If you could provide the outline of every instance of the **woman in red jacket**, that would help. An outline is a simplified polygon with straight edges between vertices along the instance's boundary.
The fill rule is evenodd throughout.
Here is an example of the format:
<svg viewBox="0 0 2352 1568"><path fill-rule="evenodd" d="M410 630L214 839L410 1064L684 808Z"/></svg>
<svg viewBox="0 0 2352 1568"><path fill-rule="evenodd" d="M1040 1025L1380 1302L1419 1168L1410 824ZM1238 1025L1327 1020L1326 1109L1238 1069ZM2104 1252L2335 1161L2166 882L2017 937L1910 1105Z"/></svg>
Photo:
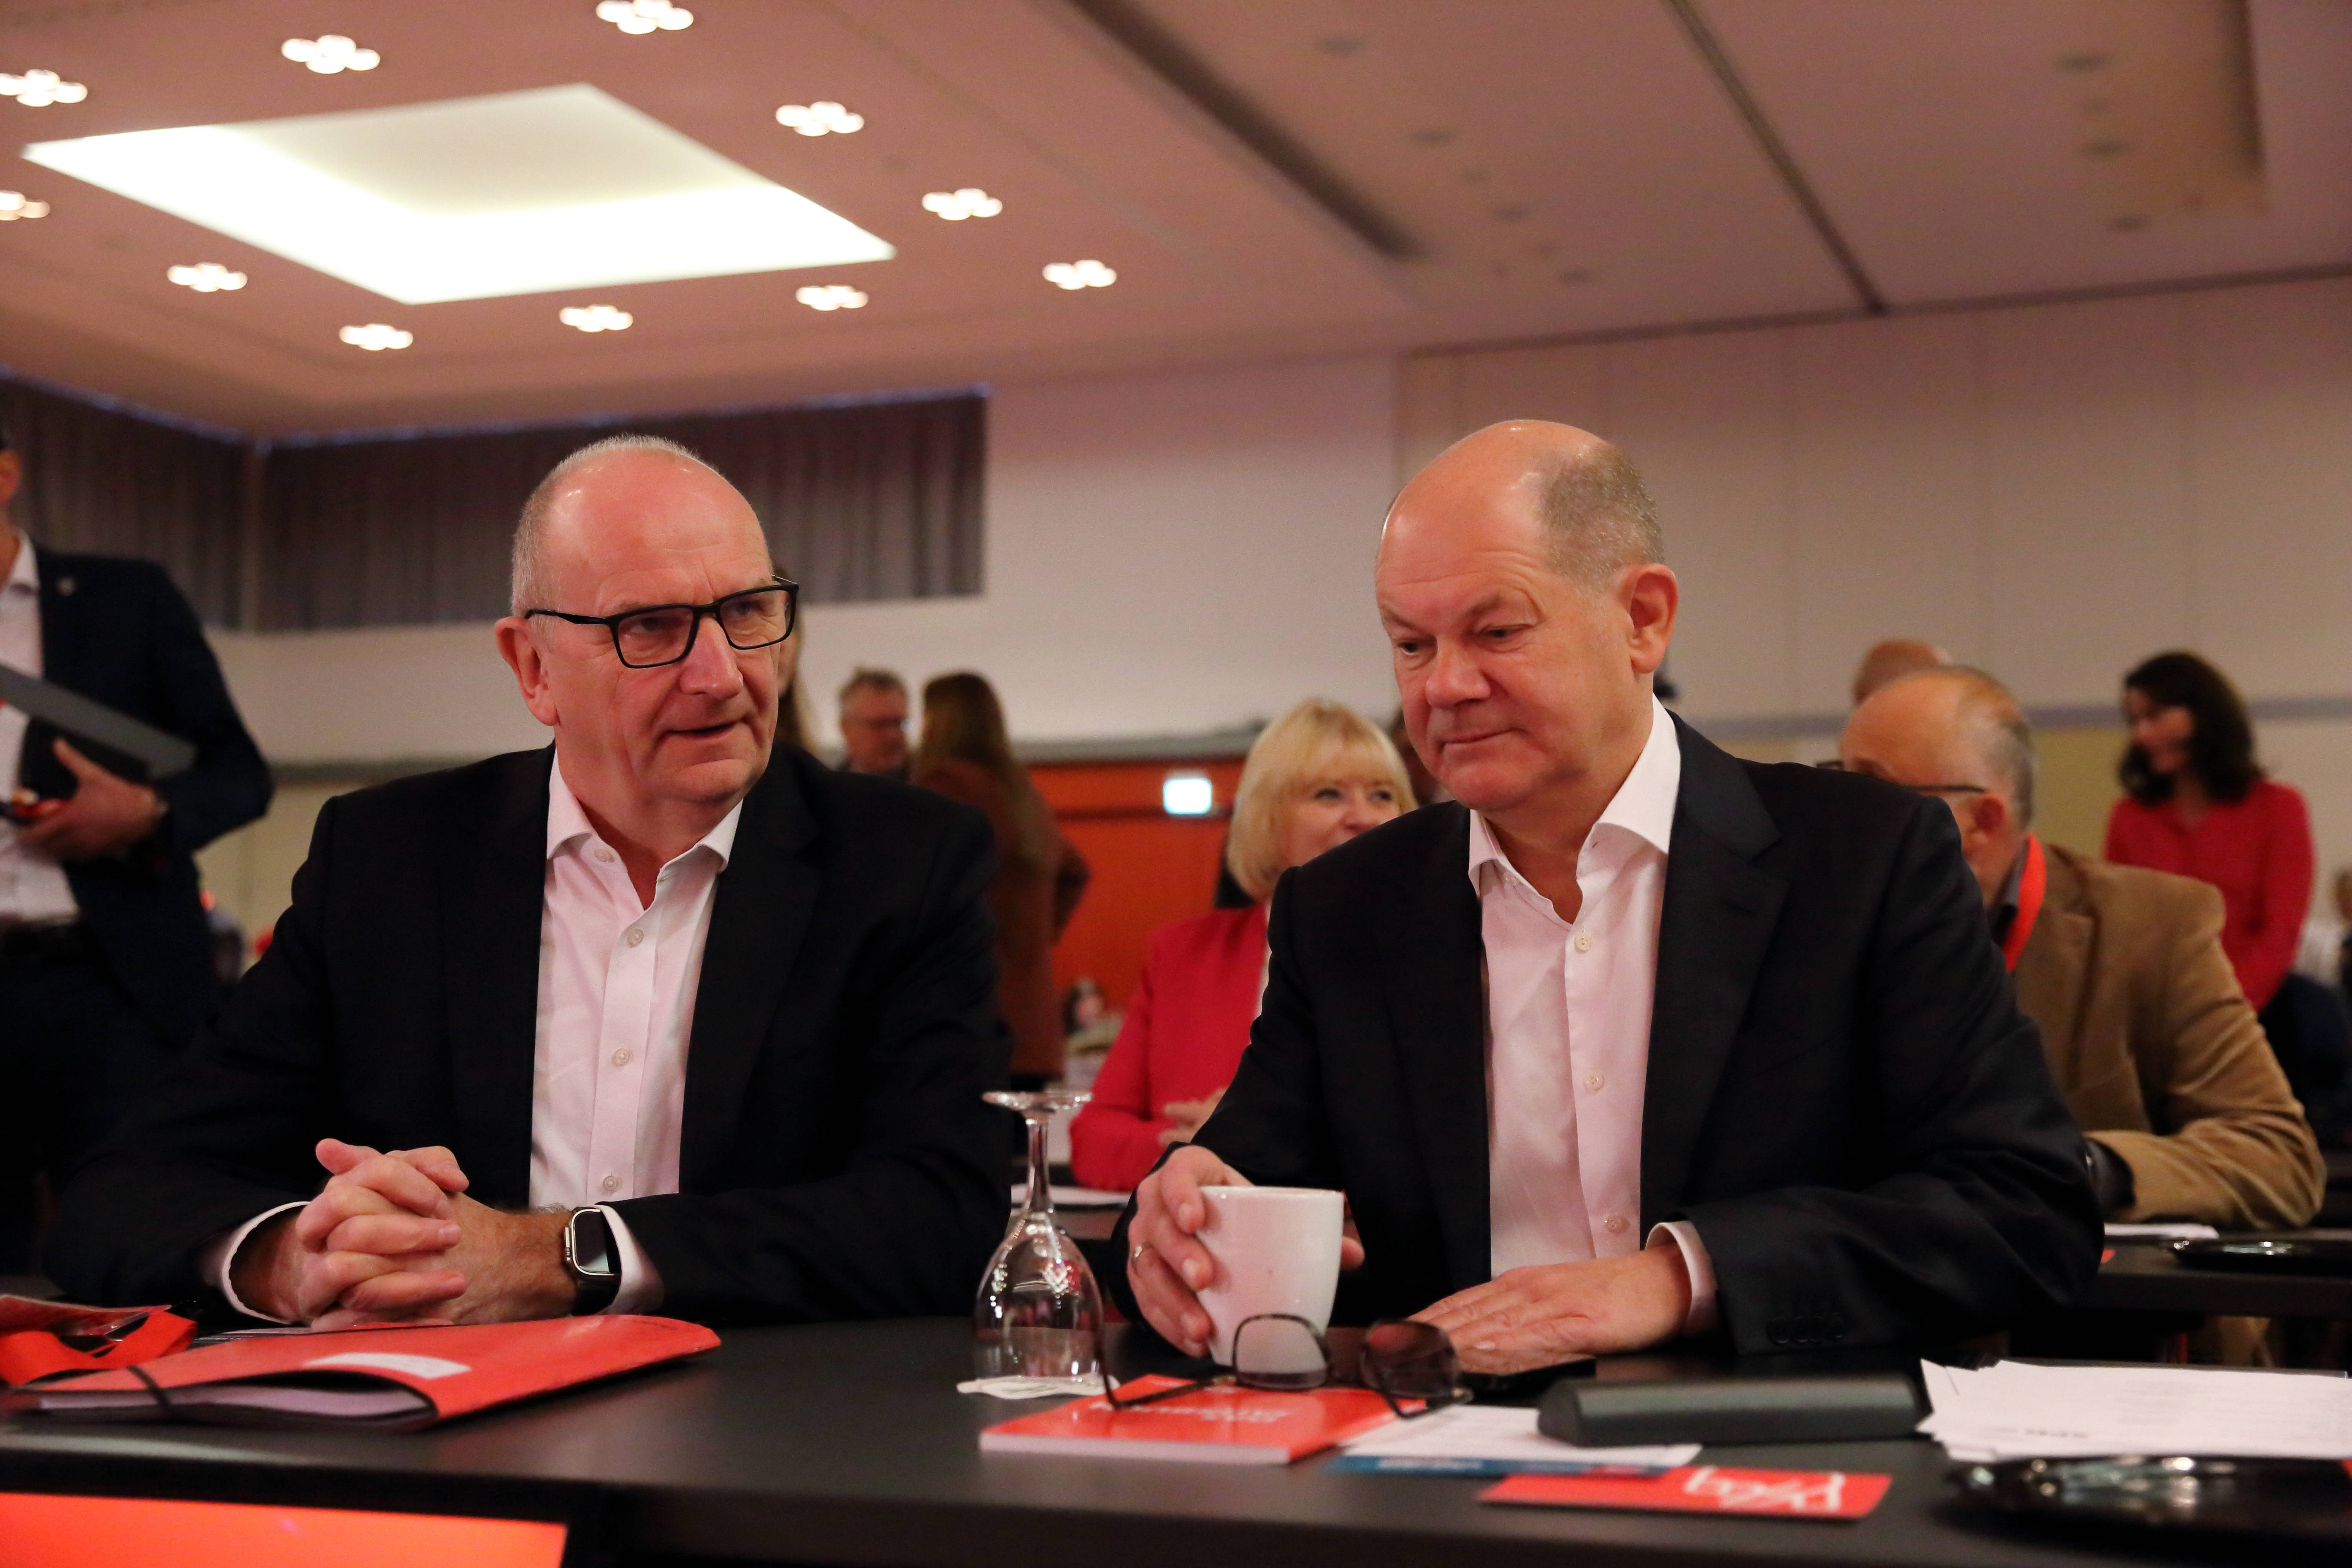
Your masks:
<svg viewBox="0 0 2352 1568"><path fill-rule="evenodd" d="M2152 657L2126 676L2123 703L2132 742L2118 769L2127 796L2113 807L2104 852L2107 860L2192 877L2218 887L2225 901L2223 945L2248 1001L2259 1011L2270 1006L2291 970L2313 890L2315 854L2307 810L2300 793L2267 779L2256 763L2250 721L2242 700L2223 675L2194 653L2170 652Z"/></svg>
<svg viewBox="0 0 2352 1568"><path fill-rule="evenodd" d="M1249 751L1237 791L1226 853L1227 868L1253 900L1245 909L1223 909L1163 927L1150 936L1143 968L1118 1035L1093 1086L1093 1099L1071 1124L1072 1173L1084 1186L1129 1190L1151 1169L1168 1142L1188 1139L1207 1118L1238 1065L1265 985L1266 901L1283 872L1413 807L1413 798L1396 749L1378 728L1339 703L1310 699L1266 729Z"/></svg>

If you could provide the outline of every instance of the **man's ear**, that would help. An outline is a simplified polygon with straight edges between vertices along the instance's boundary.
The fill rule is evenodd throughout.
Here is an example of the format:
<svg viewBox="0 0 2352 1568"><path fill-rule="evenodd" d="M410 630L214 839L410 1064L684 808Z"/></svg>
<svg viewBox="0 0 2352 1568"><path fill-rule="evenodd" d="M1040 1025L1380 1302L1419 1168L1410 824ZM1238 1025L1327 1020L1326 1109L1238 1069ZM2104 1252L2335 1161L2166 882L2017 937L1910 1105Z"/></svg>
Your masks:
<svg viewBox="0 0 2352 1568"><path fill-rule="evenodd" d="M1619 578L1618 600L1627 617L1632 664L1636 674L1653 675L1665 660L1678 611L1680 584L1672 570L1660 563L1649 563L1627 568Z"/></svg>
<svg viewBox="0 0 2352 1568"><path fill-rule="evenodd" d="M2013 819L2013 807L2006 797L1996 793L1987 793L1968 796L1969 821L1975 832L1986 837L1995 837L2008 829Z"/></svg>
<svg viewBox="0 0 2352 1568"><path fill-rule="evenodd" d="M0 509L8 506L20 485L22 471L20 458L13 449L0 449Z"/></svg>
<svg viewBox="0 0 2352 1568"><path fill-rule="evenodd" d="M526 619L510 616L497 622L494 634L499 653L515 674L521 697L535 718L544 725L553 729L558 721L558 709L544 657Z"/></svg>

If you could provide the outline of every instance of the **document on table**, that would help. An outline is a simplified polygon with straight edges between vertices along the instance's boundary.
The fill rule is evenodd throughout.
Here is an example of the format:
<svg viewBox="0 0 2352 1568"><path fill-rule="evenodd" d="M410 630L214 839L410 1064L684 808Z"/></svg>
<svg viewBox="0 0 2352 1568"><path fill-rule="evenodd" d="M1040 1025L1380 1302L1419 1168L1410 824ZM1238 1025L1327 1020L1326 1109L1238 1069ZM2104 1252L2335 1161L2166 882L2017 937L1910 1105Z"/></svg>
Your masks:
<svg viewBox="0 0 2352 1568"><path fill-rule="evenodd" d="M1938 1439L1955 1459L1980 1461L2034 1457L2155 1456L2352 1458L2352 1381L2331 1375L2168 1366L2046 1366L2006 1360L1977 1371L1922 1363L1922 1378L1933 1409L1918 1429Z"/></svg>
<svg viewBox="0 0 2352 1568"><path fill-rule="evenodd" d="M2126 1224L2109 1224L2105 1226L2105 1235L2109 1239L2151 1239L2155 1240L2198 1239L2213 1239L2219 1237L2218 1229L2210 1225L2179 1222L2174 1223Z"/></svg>
<svg viewBox="0 0 2352 1568"><path fill-rule="evenodd" d="M1536 1409L1473 1405L1457 1406L1384 1426L1342 1443L1342 1453L1326 1468L1350 1472L1472 1475L1560 1474L1658 1475L1687 1463L1700 1452L1696 1444L1603 1448L1578 1447L1539 1433Z"/></svg>

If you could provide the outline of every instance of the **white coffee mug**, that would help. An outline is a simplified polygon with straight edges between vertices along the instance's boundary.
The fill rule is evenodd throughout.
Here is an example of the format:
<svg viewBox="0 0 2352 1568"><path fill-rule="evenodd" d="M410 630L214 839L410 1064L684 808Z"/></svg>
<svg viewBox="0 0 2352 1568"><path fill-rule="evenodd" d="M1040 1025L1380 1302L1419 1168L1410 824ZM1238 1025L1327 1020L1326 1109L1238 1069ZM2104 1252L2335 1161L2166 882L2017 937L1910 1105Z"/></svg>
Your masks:
<svg viewBox="0 0 2352 1568"><path fill-rule="evenodd" d="M1302 1317L1320 1330L1328 1327L1339 1277L1345 1195L1337 1190L1255 1186L1204 1186L1200 1189L1207 1208L1206 1222L1198 1238L1216 1261L1215 1278L1198 1295L1213 1323L1212 1355L1222 1364L1231 1364L1234 1331L1247 1319L1269 1312Z"/></svg>

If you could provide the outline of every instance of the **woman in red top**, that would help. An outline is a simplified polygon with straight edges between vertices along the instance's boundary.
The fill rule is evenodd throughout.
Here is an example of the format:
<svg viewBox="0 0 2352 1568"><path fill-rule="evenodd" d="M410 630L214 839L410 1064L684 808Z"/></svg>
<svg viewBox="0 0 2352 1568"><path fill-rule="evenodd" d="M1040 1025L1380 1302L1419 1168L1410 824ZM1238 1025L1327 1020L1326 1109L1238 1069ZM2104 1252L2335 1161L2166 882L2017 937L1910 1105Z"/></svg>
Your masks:
<svg viewBox="0 0 2352 1568"><path fill-rule="evenodd" d="M2226 903L2222 942L2248 1000L2260 1011L2270 1006L2291 970L2313 890L2315 854L2306 805L2299 792L2267 779L2254 759L2251 725L2243 703L2224 676L2193 653L2169 652L2147 659L2126 677L2123 703L2132 739L2118 773L2128 796L2113 807L2104 853L2110 861L2189 876L2218 887Z"/></svg>
<svg viewBox="0 0 2352 1568"><path fill-rule="evenodd" d="M1340 703L1310 699L1268 727L1252 746L1238 786L1226 852L1227 869L1253 900L1245 909L1223 909L1163 927L1149 938L1144 965L1118 1037L1071 1131L1072 1173L1087 1187L1127 1190L1147 1174L1169 1142L1192 1138L1234 1076L1257 1011L1266 966L1266 902L1283 872L1413 807L1413 798L1396 749L1380 730Z"/></svg>

